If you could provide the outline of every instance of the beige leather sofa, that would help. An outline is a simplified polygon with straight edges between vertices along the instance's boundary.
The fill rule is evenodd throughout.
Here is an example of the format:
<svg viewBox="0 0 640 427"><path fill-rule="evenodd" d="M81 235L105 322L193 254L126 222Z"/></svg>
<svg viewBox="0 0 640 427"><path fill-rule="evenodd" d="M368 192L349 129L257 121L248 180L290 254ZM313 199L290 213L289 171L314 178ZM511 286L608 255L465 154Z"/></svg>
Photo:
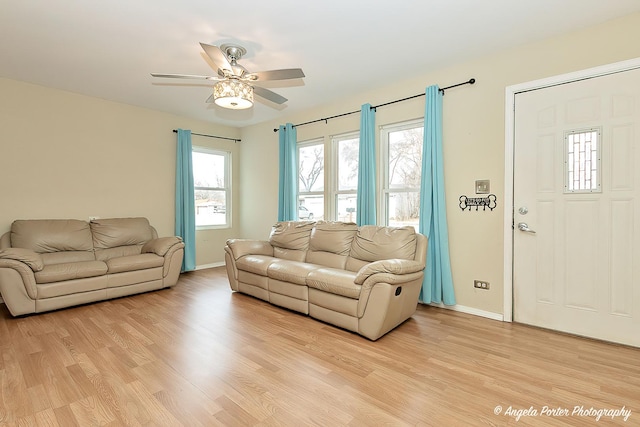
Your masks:
<svg viewBox="0 0 640 427"><path fill-rule="evenodd" d="M237 239L228 240L225 249L225 262L231 289L247 294L360 334L372 340L377 339L409 318L416 310L422 283L426 259L427 239L410 227L398 227L358 226L354 223L301 221L297 222L279 222L273 226L268 241Z"/></svg>
<svg viewBox="0 0 640 427"><path fill-rule="evenodd" d="M94 220L90 222L75 219L61 220L19 220L12 222L11 230L0 237L0 293L10 312L14 316L45 311L174 286L179 276L184 252L184 244L179 237L159 237L146 218L116 218Z"/></svg>

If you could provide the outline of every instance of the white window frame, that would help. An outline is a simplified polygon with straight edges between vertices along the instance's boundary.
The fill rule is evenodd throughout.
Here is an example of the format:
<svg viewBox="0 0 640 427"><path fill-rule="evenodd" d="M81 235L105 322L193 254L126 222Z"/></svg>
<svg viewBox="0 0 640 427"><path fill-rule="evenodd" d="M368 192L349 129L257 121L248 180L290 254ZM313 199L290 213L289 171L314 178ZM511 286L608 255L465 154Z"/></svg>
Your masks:
<svg viewBox="0 0 640 427"><path fill-rule="evenodd" d="M330 193L330 211L329 219L334 220L340 220L337 210L338 208L338 195L349 194L357 195L357 188L354 190L339 190L339 143L346 140L358 139L359 141L360 131L353 131L333 136L331 138L332 161L330 167L331 174Z"/></svg>
<svg viewBox="0 0 640 427"><path fill-rule="evenodd" d="M300 203L300 198L304 196L322 196L324 201L324 215L326 218L328 200L327 197L327 182L326 184L327 176L327 149L324 138L316 138L314 139L298 142L296 147L297 153L297 173L296 177L297 191L297 202L296 217L299 221L298 215ZM299 184L300 150L303 148L319 145L323 146L323 190L319 191L301 191Z"/></svg>
<svg viewBox="0 0 640 427"><path fill-rule="evenodd" d="M378 210L380 214L377 221L381 225L388 226L389 222L388 201L389 193L408 192L420 192L420 188L411 188L389 189L389 134L393 132L417 128L418 127L424 127L424 118L419 118L380 126L380 140L381 150L379 171L381 171L379 181L381 191Z"/></svg>
<svg viewBox="0 0 640 427"><path fill-rule="evenodd" d="M232 163L231 159L232 153L228 151L214 149L206 147L196 146L192 146L192 153L199 153L222 156L224 159L224 187L206 187L194 186L194 191L200 190L223 191L225 192L225 224L196 225L196 230L221 229L231 228L232 210L231 171L231 167Z"/></svg>

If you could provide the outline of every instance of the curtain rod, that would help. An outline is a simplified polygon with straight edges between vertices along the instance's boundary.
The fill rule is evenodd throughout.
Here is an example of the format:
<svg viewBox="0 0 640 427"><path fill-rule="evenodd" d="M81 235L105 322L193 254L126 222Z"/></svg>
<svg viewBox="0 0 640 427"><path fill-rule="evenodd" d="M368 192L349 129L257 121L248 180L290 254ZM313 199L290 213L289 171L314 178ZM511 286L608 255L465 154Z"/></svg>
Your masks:
<svg viewBox="0 0 640 427"><path fill-rule="evenodd" d="M332 116L302 123L294 125L292 127L297 127L310 124L324 121L326 124L328 120L349 115L354 114L361 112L361 110L353 111ZM404 98L370 107L375 110L377 108L420 97L426 95L426 93L419 94ZM475 84L475 78L471 78L470 80L449 86L439 89L443 94L447 90L456 87L468 84ZM273 131L278 132L279 128L274 128Z"/></svg>
<svg viewBox="0 0 640 427"><path fill-rule="evenodd" d="M241 139L232 138L219 136L205 134L195 133L191 132L192 135L207 137L220 139L229 140L236 142L241 142ZM177 133L177 129L173 129L173 133Z"/></svg>

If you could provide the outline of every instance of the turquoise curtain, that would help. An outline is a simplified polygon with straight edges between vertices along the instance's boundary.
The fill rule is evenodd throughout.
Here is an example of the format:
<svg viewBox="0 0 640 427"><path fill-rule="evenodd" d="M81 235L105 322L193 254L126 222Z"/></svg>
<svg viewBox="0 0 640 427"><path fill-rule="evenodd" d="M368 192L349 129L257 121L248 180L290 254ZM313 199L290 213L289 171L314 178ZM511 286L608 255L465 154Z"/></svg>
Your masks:
<svg viewBox="0 0 640 427"><path fill-rule="evenodd" d="M375 152L375 109L368 103L361 106L361 121L360 130L359 153L357 194L357 204L356 223L359 225L376 225L376 175Z"/></svg>
<svg viewBox="0 0 640 427"><path fill-rule="evenodd" d="M279 191L278 214L278 221L298 220L298 202L297 198L298 192L298 171L297 148L297 132L295 128L291 123L279 126Z"/></svg>
<svg viewBox="0 0 640 427"><path fill-rule="evenodd" d="M181 272L195 270L195 207L194 184L192 160L192 154L191 131L187 130L177 129L176 180L175 207L175 234L181 237L185 244L183 262Z"/></svg>
<svg viewBox="0 0 640 427"><path fill-rule="evenodd" d="M424 125L421 186L420 193L420 211L419 232L428 237L427 263L420 298L423 303L443 303L447 305L456 305L450 262L448 234L444 188L443 156L442 151L443 144L442 119L442 109L443 95L438 86L434 85L426 88L426 101Z"/></svg>

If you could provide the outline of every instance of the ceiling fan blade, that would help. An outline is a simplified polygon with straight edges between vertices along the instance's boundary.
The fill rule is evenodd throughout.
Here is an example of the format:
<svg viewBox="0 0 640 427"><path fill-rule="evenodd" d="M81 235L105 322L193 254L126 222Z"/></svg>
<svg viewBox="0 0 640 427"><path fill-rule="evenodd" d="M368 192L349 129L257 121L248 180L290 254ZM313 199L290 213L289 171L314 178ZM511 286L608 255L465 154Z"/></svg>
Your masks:
<svg viewBox="0 0 640 427"><path fill-rule="evenodd" d="M284 104L288 99L268 89L257 86L254 86L254 94L266 99L277 104Z"/></svg>
<svg viewBox="0 0 640 427"><path fill-rule="evenodd" d="M292 69L285 69L273 70L258 72L250 73L252 80L260 81L273 80L284 80L289 79L304 78L305 76L304 72L299 68Z"/></svg>
<svg viewBox="0 0 640 427"><path fill-rule="evenodd" d="M197 79L212 80L217 81L222 80L222 78L210 76L193 75L181 74L170 74L156 73L152 73L150 74L154 77L165 78L174 78L193 79Z"/></svg>
<svg viewBox="0 0 640 427"><path fill-rule="evenodd" d="M204 43L199 43L207 55L219 69L224 70L228 70L233 73L232 67L223 51L218 47L213 45L209 45Z"/></svg>

